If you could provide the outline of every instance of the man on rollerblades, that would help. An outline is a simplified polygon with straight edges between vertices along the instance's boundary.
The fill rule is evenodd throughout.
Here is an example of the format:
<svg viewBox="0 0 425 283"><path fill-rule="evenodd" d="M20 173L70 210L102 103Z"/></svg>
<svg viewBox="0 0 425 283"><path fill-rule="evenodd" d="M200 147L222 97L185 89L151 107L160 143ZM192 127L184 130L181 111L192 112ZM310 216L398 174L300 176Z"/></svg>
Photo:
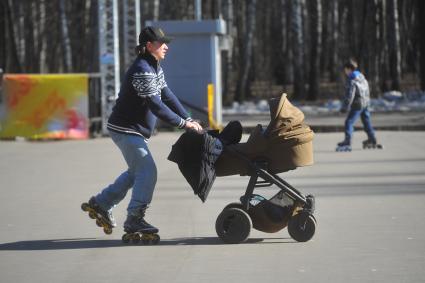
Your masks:
<svg viewBox="0 0 425 283"><path fill-rule="evenodd" d="M117 100L107 125L111 138L121 151L129 169L122 173L113 183L91 198L88 203L82 205L83 210L88 211L90 217L95 218L98 226L103 226L106 234L112 233L112 228L117 226L112 214L112 208L124 198L130 188L133 188L131 198L127 210L127 218L124 224L124 229L126 233L123 237L124 242L140 240L144 241L143 234L158 234L158 229L145 220L145 215L151 201L157 178L157 168L147 145L147 141L152 134L156 123L157 117L166 122L177 127L201 132L202 128L198 123L192 120L186 110L168 87L160 63L165 57L170 40L159 27L145 27L139 35L139 44L136 49L138 55L125 74ZM155 235L154 241L159 240L159 236Z"/></svg>
<svg viewBox="0 0 425 283"><path fill-rule="evenodd" d="M368 139L363 142L363 148L370 148L383 147L378 145L376 140L375 133L371 123L369 110L370 100L370 95L368 82L362 73L358 69L358 65L356 61L350 58L344 65L344 72L347 77L345 97L341 109L342 113L348 113L345 122L345 139L337 145L337 151L351 151L351 141L355 122L360 116L365 131L368 137Z"/></svg>

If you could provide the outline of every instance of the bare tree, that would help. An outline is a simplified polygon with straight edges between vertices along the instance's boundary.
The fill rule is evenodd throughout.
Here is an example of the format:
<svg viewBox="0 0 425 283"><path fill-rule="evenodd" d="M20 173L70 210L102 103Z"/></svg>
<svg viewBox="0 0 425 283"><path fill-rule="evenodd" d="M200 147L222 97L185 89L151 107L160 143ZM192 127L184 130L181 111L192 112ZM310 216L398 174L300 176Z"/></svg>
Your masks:
<svg viewBox="0 0 425 283"><path fill-rule="evenodd" d="M338 45L339 47L339 9L338 0L331 0L331 25L330 38L331 36L330 43L331 41L330 48L330 69L329 67L330 75L330 81L334 82L338 80L339 58L338 56L339 52Z"/></svg>
<svg viewBox="0 0 425 283"><path fill-rule="evenodd" d="M400 44L399 25L397 4L397 0L387 0L388 28L388 40L390 71L392 83L390 87L394 90L400 90L401 65Z"/></svg>
<svg viewBox="0 0 425 283"><path fill-rule="evenodd" d="M243 46L241 63L242 67L239 73L238 81L236 90L235 101L243 101L247 95L249 97L250 88L249 75L251 70L252 60L253 46L255 27L256 20L255 13L256 0L247 0L246 18L246 31L245 38Z"/></svg>
<svg viewBox="0 0 425 283"><path fill-rule="evenodd" d="M24 32L25 41L24 50L24 56L25 68L30 72L35 72L35 53L34 55L35 47L34 43L36 39L34 37L34 21L32 12L34 8L34 2L29 3L23 7L23 11L25 19L24 22L25 27Z"/></svg>
<svg viewBox="0 0 425 283"><path fill-rule="evenodd" d="M153 0L153 19L154 21L158 21L159 17L159 14L160 0Z"/></svg>
<svg viewBox="0 0 425 283"><path fill-rule="evenodd" d="M234 9L233 0L226 0L222 2L223 8L223 16L226 23L227 29L227 33L224 39L227 44L227 49L223 52L222 56L223 64L223 98L224 104L230 104L233 98L230 94L230 85L233 73L233 36L235 32L234 17Z"/></svg>
<svg viewBox="0 0 425 283"><path fill-rule="evenodd" d="M293 63L292 65L293 57L292 48L290 39L291 35L291 21L290 4L290 0L281 0L280 2L281 36L281 58L282 58L280 62L281 66L277 67L282 70L275 73L282 77L276 79L284 84L289 84L293 82Z"/></svg>
<svg viewBox="0 0 425 283"><path fill-rule="evenodd" d="M379 82L380 78L379 73L380 75L379 69L381 52L380 51L380 43L381 37L380 30L379 25L380 27L380 19L379 2L382 0L373 0L370 4L371 10L371 14L369 26L370 30L368 34L371 38L370 37L369 59L370 61L369 76L368 76L371 87L371 95L374 96L379 92Z"/></svg>
<svg viewBox="0 0 425 283"><path fill-rule="evenodd" d="M2 34L5 36L0 36L0 68L4 69L6 66L4 65L6 61L7 48L6 39L7 30L6 25L6 19L7 15L6 10L6 2L1 0L0 5L0 34Z"/></svg>
<svg viewBox="0 0 425 283"><path fill-rule="evenodd" d="M425 90L425 16L425 0L404 0L271 0L265 1L203 0L203 19L224 18L228 28L227 41L229 50L222 53L223 67L223 85L227 96L222 100L229 104L235 99L242 101L259 92L261 96L272 95L275 84L283 85L297 99L320 100L323 88L329 86L334 95L339 84L341 61L350 56L357 56L371 84L373 96L389 89L405 89L406 78L416 78L415 83L421 82L421 88ZM0 0L0 67L7 72L98 72L98 0L15 1L11 0ZM147 0L142 2L142 20L182 20L194 18L194 0ZM250 90L254 82L256 93ZM305 88L307 80L309 88L307 93Z"/></svg>
<svg viewBox="0 0 425 283"><path fill-rule="evenodd" d="M61 39L62 49L64 53L63 59L64 69L65 72L69 72L72 68L72 58L70 42L68 31L68 24L67 17L65 9L65 0L59 0L59 11L60 19L61 35Z"/></svg>
<svg viewBox="0 0 425 283"><path fill-rule="evenodd" d="M47 56L45 51L46 41L45 31L46 27L45 22L46 24L46 17L45 2L46 1L42 0L37 2L36 10L35 8L33 13L36 13L36 25L34 38L36 39L37 43L35 49L38 55L37 66L36 70L39 72L44 73L46 72L46 66L45 61Z"/></svg>
<svg viewBox="0 0 425 283"><path fill-rule="evenodd" d="M309 1L311 13L310 28L311 39L310 46L310 63L309 86L309 90L307 98L309 100L316 100L319 95L319 85L320 63L320 59L322 40L322 5L321 0L313 0Z"/></svg>
<svg viewBox="0 0 425 283"><path fill-rule="evenodd" d="M303 26L302 9L300 0L292 0L291 5L291 11L292 15L291 22L291 33L292 49L293 57L294 79L294 95L298 98L303 99L305 94L305 78L303 69L304 65L304 45Z"/></svg>
<svg viewBox="0 0 425 283"><path fill-rule="evenodd" d="M22 62L19 57L19 49L16 35L14 27L13 6L13 1L9 0L4 3L7 25L7 33L6 42L8 52L8 56L6 56L6 66L5 71L12 72L21 72L22 68Z"/></svg>
<svg viewBox="0 0 425 283"><path fill-rule="evenodd" d="M419 73L421 89L425 91L425 33L424 35L425 27L425 18L423 14L425 11L425 1L419 0L417 0L417 14L418 22L416 32L417 30L417 38L419 49L421 51L419 55L420 60L419 61L419 65L420 75Z"/></svg>

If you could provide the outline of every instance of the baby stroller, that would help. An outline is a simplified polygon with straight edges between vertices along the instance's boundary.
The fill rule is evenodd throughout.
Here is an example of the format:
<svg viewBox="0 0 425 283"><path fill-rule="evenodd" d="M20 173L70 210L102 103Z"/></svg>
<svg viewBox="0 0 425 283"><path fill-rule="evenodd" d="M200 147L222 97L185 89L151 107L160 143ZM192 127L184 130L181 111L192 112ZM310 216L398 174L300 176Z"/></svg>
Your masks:
<svg viewBox="0 0 425 283"><path fill-rule="evenodd" d="M209 154L204 155L203 162L199 163L195 160L190 160L181 153L183 135L173 147L169 160L178 163L180 169L194 190L204 202L216 175L220 177L233 175L250 176L246 190L239 202L233 202L227 205L217 217L215 228L218 236L226 243L240 243L247 240L252 228L269 233L277 232L288 226L289 235L296 241L303 242L310 240L314 235L317 223L314 215L314 197L310 195L305 196L281 178L276 174L313 164L313 153L312 142L314 133L304 122L304 114L297 108L290 103L285 93L279 98L269 100L271 121L265 130L260 124L254 129L245 143L239 143L242 131L242 127L238 121L240 129L233 123L230 127L226 126L222 133L226 132L218 146L210 147ZM254 193L255 188L270 187L274 185L280 190L269 199ZM186 170L190 167L201 172L210 172L208 178L198 178L198 174L193 174L193 170ZM210 135L204 135L204 140L196 143L200 144L212 144ZM184 147L188 148L187 153L193 152L194 147L192 143ZM225 144L224 139L233 140L233 144ZM204 163L213 168L205 169ZM198 187L208 188L199 192ZM236 133L239 137L231 137L232 133ZM215 171L212 177L210 171Z"/></svg>
<svg viewBox="0 0 425 283"><path fill-rule="evenodd" d="M250 176L246 190L240 201L228 204L218 216L215 227L218 236L226 243L239 243L247 240L252 228L269 233L278 232L287 226L290 235L295 241L304 242L310 240L314 234L317 223L314 214L314 197L310 195L305 196L281 178L276 174L313 164L313 151L312 142L314 133L304 122L304 114L297 108L290 103L285 94L278 99L269 100L271 121L265 130L259 124L251 133L246 143L240 143L226 146L215 164L217 177L237 174ZM268 187L276 185L279 190L272 198L268 199L254 193L255 188Z"/></svg>

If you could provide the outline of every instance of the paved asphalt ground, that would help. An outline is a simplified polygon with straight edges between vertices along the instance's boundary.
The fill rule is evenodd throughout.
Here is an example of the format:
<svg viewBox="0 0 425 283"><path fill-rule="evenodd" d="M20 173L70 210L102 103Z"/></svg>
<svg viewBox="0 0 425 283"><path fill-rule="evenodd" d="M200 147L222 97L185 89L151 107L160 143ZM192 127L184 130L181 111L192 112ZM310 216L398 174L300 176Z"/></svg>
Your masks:
<svg viewBox="0 0 425 283"><path fill-rule="evenodd" d="M314 141L316 165L281 174L286 180L304 193L313 193L316 197L316 216L318 223L316 235L308 243L297 243L289 237L286 229L274 234L253 231L248 242L235 245L224 245L216 236L214 225L217 216L225 205L238 199L245 189L247 178L238 176L218 178L206 203L202 203L191 191L175 164L165 160L172 144L178 138L179 133L162 132L150 140L150 147L156 159L160 174L152 206L148 213L148 220L159 227L162 240L158 246L128 246L121 243L122 227L118 228L108 237L80 209L80 204L114 179L126 167L119 153L108 137L83 141L37 142L17 141L0 141L0 282L234 282L425 282L425 132L392 132L378 131L378 138L385 146L384 150L362 150L360 146L365 134L356 131L353 153L335 153L335 144L342 139L342 133L318 133ZM113 210L120 225L124 222L127 199Z"/></svg>

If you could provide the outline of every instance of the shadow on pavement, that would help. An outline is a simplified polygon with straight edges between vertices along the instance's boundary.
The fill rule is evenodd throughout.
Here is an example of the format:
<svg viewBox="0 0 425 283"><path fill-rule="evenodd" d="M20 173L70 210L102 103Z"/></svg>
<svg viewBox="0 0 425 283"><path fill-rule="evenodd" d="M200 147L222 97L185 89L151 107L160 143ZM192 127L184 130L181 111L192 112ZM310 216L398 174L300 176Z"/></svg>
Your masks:
<svg viewBox="0 0 425 283"><path fill-rule="evenodd" d="M22 241L0 244L0 250L20 251L43 250L55 250L103 248L117 247L136 246L143 246L143 244L125 244L119 239L113 239L109 240L92 238L76 238L74 239L60 239L40 240ZM159 246L173 246L210 245L227 245L218 238L216 237L196 237L193 238L162 239L158 245ZM294 241L289 238L278 238L266 239L271 241L266 241L262 238L252 238L241 244L252 244L259 243L263 244L282 243L294 243Z"/></svg>

